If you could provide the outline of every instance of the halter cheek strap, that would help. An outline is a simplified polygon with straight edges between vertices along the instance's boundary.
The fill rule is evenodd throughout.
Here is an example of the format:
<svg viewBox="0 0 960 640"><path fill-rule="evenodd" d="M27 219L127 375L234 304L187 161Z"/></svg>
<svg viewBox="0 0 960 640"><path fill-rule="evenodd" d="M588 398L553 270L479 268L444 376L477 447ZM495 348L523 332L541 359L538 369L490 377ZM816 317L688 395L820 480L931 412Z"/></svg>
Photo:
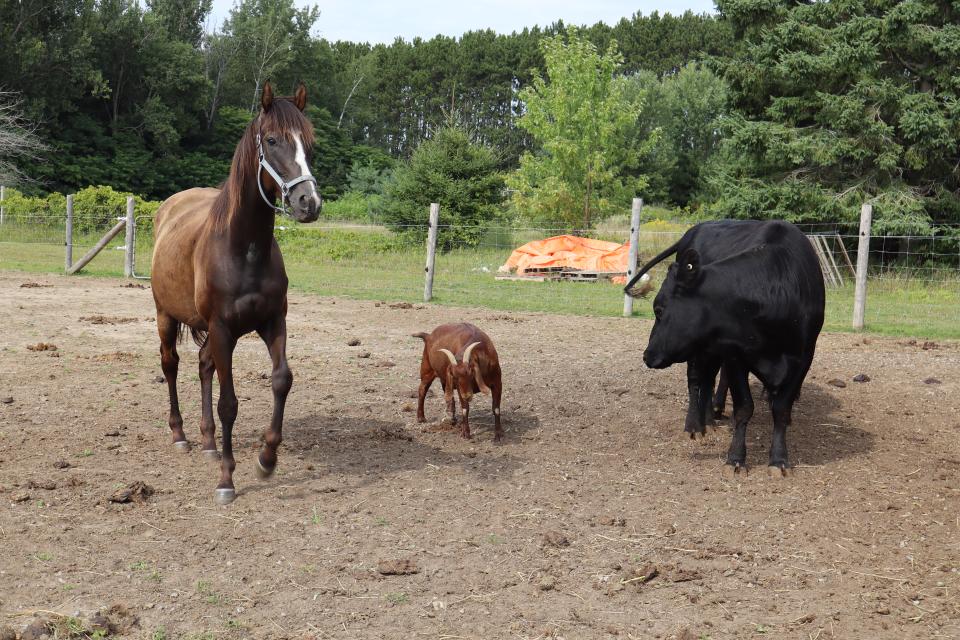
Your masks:
<svg viewBox="0 0 960 640"><path fill-rule="evenodd" d="M289 181L285 181L266 159L262 146L261 137L258 132L256 139L259 162L259 166L268 173L280 188L281 194L281 206L277 207L271 199L265 194L260 177L260 173L258 170L257 179L259 192L263 200L274 210L286 213L285 203L288 201L288 196L293 187L303 182L311 182L316 186L317 182L315 178L309 173L299 176Z"/></svg>

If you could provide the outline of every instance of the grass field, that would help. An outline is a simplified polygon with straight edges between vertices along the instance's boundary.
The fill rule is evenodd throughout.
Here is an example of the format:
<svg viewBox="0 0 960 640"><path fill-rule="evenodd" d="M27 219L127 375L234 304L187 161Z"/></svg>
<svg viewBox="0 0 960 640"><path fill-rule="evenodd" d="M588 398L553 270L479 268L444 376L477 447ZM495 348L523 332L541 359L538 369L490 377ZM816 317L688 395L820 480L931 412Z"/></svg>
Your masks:
<svg viewBox="0 0 960 640"><path fill-rule="evenodd" d="M390 301L421 302L423 297L425 255L420 246L410 244L377 227L340 226L315 229L297 229L278 232L293 289L322 295ZM487 308L506 311L529 311L597 316L620 315L624 306L621 287L607 283L498 281L493 278L514 247L528 240L549 235L540 229L521 232L500 230L485 237L479 248L454 250L437 255L433 302L437 304ZM960 338L960 273L931 282L891 277L871 278L868 286L867 330L878 333L923 338ZM6 241L0 232L0 269L30 272L63 272L63 246L40 242ZM828 289L826 331L850 331L853 303L853 286L849 281L845 287ZM654 222L641 235L641 261L674 241L683 228ZM83 271L85 275L122 276L123 252L114 248L123 243L120 236ZM150 232L140 232L137 239L136 273L148 275L151 249ZM96 242L96 236L75 238L74 257L75 261ZM634 306L636 317L652 318L651 300L638 300ZM619 230L607 229L604 236L616 236ZM6 230L6 238L18 238Z"/></svg>

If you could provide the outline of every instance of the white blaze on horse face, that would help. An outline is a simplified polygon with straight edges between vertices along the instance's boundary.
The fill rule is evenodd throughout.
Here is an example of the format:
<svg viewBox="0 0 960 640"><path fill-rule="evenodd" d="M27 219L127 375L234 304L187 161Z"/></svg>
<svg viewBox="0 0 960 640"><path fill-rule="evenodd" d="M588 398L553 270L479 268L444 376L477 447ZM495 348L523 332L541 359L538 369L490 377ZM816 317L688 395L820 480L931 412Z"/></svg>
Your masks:
<svg viewBox="0 0 960 640"><path fill-rule="evenodd" d="M301 171L301 176L312 176L305 156L305 152L299 136L295 134L294 139L296 146L295 160ZM316 206L320 206L320 199L315 186L313 183L308 183Z"/></svg>

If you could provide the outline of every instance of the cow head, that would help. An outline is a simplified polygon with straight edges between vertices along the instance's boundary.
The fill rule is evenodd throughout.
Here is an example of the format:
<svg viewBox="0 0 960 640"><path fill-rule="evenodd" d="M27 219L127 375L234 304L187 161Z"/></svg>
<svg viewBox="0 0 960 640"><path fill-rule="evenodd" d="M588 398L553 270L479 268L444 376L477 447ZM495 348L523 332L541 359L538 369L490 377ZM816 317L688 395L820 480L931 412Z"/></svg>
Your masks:
<svg viewBox="0 0 960 640"><path fill-rule="evenodd" d="M666 277L654 301L655 322L643 359L647 366L653 368L665 368L673 364L689 360L708 339L710 330L708 306L700 293L705 274L701 266L699 253L693 249L687 249L679 256L679 260L670 266Z"/></svg>

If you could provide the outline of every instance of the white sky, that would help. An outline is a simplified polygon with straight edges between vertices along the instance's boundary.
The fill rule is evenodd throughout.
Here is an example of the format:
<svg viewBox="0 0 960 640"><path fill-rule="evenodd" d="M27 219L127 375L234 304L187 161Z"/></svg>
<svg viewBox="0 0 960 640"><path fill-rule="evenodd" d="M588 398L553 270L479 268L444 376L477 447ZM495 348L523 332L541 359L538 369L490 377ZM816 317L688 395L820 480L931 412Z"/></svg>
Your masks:
<svg viewBox="0 0 960 640"><path fill-rule="evenodd" d="M654 11L678 15L689 9L697 13L713 13L713 0L634 0L630 2L622 0L418 0L294 0L297 6L318 5L321 13L313 34L332 41L341 40L376 43L391 43L398 35L408 41L417 36L427 39L439 34L458 37L467 31L489 28L505 34L535 25L546 26L561 18L565 24L588 25L601 21L610 25L639 11L646 15ZM210 18L213 25L219 25L228 14L235 0L214 0Z"/></svg>

